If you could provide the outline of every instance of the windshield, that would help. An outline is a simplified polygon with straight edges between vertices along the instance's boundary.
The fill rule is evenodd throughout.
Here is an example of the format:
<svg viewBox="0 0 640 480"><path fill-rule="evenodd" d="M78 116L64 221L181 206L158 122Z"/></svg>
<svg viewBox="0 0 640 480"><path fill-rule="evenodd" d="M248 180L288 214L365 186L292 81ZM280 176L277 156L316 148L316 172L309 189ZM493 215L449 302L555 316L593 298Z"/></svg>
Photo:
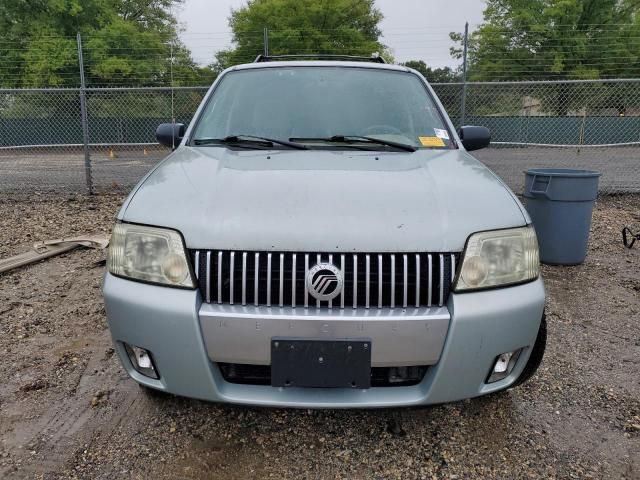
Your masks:
<svg viewBox="0 0 640 480"><path fill-rule="evenodd" d="M203 145L202 139L223 139L233 136L250 136L292 141L314 147L347 148L356 144L358 148L386 149L390 146L368 141L365 137L399 143L419 148L451 148L449 132L439 111L420 78L412 73L379 69L340 67L278 67L234 71L225 75L205 107L193 134L194 143Z"/></svg>

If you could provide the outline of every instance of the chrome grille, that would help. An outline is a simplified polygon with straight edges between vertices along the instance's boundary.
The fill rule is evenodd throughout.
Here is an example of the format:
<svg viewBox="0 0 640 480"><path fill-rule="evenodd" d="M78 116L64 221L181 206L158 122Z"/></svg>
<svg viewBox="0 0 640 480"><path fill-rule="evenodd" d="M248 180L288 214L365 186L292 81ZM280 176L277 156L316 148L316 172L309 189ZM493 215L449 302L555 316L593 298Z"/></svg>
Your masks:
<svg viewBox="0 0 640 480"><path fill-rule="evenodd" d="M209 303L238 305L346 308L400 308L427 306L441 306L446 303L454 276L459 253L332 253L262 252L215 250L189 250L203 300ZM310 295L306 282L307 273L314 265L325 262L333 264L341 270L344 278L343 290L334 300L320 301Z"/></svg>

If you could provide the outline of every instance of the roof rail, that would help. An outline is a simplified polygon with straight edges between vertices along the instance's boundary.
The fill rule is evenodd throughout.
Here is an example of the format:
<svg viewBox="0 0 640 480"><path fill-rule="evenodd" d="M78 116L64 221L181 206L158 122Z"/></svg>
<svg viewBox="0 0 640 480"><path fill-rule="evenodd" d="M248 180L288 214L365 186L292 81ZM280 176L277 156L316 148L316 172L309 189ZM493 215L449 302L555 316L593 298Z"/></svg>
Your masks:
<svg viewBox="0 0 640 480"><path fill-rule="evenodd" d="M302 54L280 55L258 55L254 61L254 63L268 62L272 61L289 60L309 59L324 60L360 61L365 62L386 63L384 59L377 53L373 53L370 57L362 56L343 55L333 54Z"/></svg>

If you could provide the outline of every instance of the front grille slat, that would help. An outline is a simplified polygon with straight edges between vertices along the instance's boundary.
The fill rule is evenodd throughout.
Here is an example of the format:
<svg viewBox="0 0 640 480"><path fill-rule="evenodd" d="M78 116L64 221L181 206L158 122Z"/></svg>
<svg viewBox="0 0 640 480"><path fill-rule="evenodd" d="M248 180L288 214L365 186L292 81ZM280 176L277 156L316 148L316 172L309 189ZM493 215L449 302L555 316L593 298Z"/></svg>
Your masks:
<svg viewBox="0 0 640 480"><path fill-rule="evenodd" d="M296 276L297 264L296 259L297 261L297 255L294 253L292 257L292 281L291 285L292 291L292 301L291 306L294 307L296 306Z"/></svg>
<svg viewBox="0 0 640 480"><path fill-rule="evenodd" d="M379 253L378 258L378 308L382 308L383 302L383 257Z"/></svg>
<svg viewBox="0 0 640 480"><path fill-rule="evenodd" d="M279 306L283 308L284 296L284 254L280 253L279 275Z"/></svg>
<svg viewBox="0 0 640 480"><path fill-rule="evenodd" d="M455 277L456 260L454 254L451 254L451 281L453 284Z"/></svg>
<svg viewBox="0 0 640 480"><path fill-rule="evenodd" d="M195 258L194 267L196 279L199 279L199 267L200 257L200 253L198 250L195 255Z"/></svg>
<svg viewBox="0 0 640 480"><path fill-rule="evenodd" d="M420 254L416 254L415 256L416 260L416 267L415 284L416 288L415 292L416 300L416 304L415 302L416 307L420 307Z"/></svg>
<svg viewBox="0 0 640 480"><path fill-rule="evenodd" d="M234 288L235 258L235 252L231 252L230 255L230 283L229 281L230 293L229 297L230 299L230 303L232 306L235 302L234 301Z"/></svg>
<svg viewBox="0 0 640 480"><path fill-rule="evenodd" d="M319 254L317 254L317 264L320 264L321 262L321 255ZM319 308L320 308L321 304L319 299L316 299L316 307Z"/></svg>
<svg viewBox="0 0 640 480"><path fill-rule="evenodd" d="M223 252L219 250L218 254L217 269L217 300L220 305L222 302L222 287L223 283L222 278L222 260ZM210 278L209 270L208 272L208 278ZM210 303L210 300L207 301Z"/></svg>
<svg viewBox="0 0 640 480"><path fill-rule="evenodd" d="M396 275L395 262L395 255L392 254L391 257L391 302L390 304L391 308L395 308L395 279Z"/></svg>
<svg viewBox="0 0 640 480"><path fill-rule="evenodd" d="M358 270L357 259L357 254L353 254L353 259L353 300L352 304L353 308L357 308L357 303L358 283L358 275L357 268Z"/></svg>
<svg viewBox="0 0 640 480"><path fill-rule="evenodd" d="M244 307L247 303L246 288L247 266L247 252L243 252L242 259L242 304Z"/></svg>
<svg viewBox="0 0 640 480"><path fill-rule="evenodd" d="M333 301L331 298L328 302L328 308L331 309L333 308ZM331 253L329 256L329 263L332 264L333 264L333 256Z"/></svg>
<svg viewBox="0 0 640 480"><path fill-rule="evenodd" d="M370 307L370 256L368 253L366 256L366 270L365 274L366 282L366 297L365 308L369 309Z"/></svg>
<svg viewBox="0 0 640 480"><path fill-rule="evenodd" d="M308 309L308 286L306 280L309 270L309 254L305 254L305 266L304 287L304 307Z"/></svg>
<svg viewBox="0 0 640 480"><path fill-rule="evenodd" d="M341 309L344 309L345 305L345 288L343 288L340 294L340 305ZM343 253L341 256L341 271L343 274L343 278L345 275L345 256Z"/></svg>
<svg viewBox="0 0 640 480"><path fill-rule="evenodd" d="M442 306L446 304L455 276L459 253L343 253L255 252L200 249L189 253L204 302L235 305L276 306L306 307L327 308L397 308ZM312 297L306 279L311 268L324 261L339 267L343 277L343 288L338 298L322 301Z"/></svg>
<svg viewBox="0 0 640 480"><path fill-rule="evenodd" d="M408 300L408 259L406 253L403 257L403 308L407 308Z"/></svg>
<svg viewBox="0 0 640 480"><path fill-rule="evenodd" d="M267 259L267 306L271 307L271 299L272 267L272 254L268 252Z"/></svg>
<svg viewBox="0 0 640 480"><path fill-rule="evenodd" d="M260 253L256 252L254 256L254 305L257 306L259 305L259 269L260 257Z"/></svg>
<svg viewBox="0 0 640 480"><path fill-rule="evenodd" d="M432 268L432 256L430 253L428 256L428 284L429 286L433 285ZM432 306L432 288L428 288L427 290L428 298L427 306L430 307Z"/></svg>
<svg viewBox="0 0 640 480"><path fill-rule="evenodd" d="M444 293L444 278L445 280L444 271L444 255L440 253L439 257L440 261L440 265L439 290L439 305L441 306L443 305Z"/></svg>
<svg viewBox="0 0 640 480"><path fill-rule="evenodd" d="M206 295L207 303L211 303L211 287L210 283L211 279L211 253L209 250L207 253L207 260L206 281Z"/></svg>

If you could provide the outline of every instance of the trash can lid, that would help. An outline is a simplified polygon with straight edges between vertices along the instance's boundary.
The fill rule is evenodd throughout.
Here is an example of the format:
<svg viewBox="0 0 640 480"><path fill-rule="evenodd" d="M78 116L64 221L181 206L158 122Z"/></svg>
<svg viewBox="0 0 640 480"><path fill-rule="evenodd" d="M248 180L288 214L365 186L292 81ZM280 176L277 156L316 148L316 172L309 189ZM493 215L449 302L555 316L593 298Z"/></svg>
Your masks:
<svg viewBox="0 0 640 480"><path fill-rule="evenodd" d="M596 171L575 169L549 168L535 168L524 171L527 175L538 175L558 177L578 178L583 177L597 177L601 176L601 173Z"/></svg>
<svg viewBox="0 0 640 480"><path fill-rule="evenodd" d="M574 169L546 168L527 169L525 181L524 196L528 198L545 198L550 201L579 202L594 200L597 198L600 173L595 171Z"/></svg>

